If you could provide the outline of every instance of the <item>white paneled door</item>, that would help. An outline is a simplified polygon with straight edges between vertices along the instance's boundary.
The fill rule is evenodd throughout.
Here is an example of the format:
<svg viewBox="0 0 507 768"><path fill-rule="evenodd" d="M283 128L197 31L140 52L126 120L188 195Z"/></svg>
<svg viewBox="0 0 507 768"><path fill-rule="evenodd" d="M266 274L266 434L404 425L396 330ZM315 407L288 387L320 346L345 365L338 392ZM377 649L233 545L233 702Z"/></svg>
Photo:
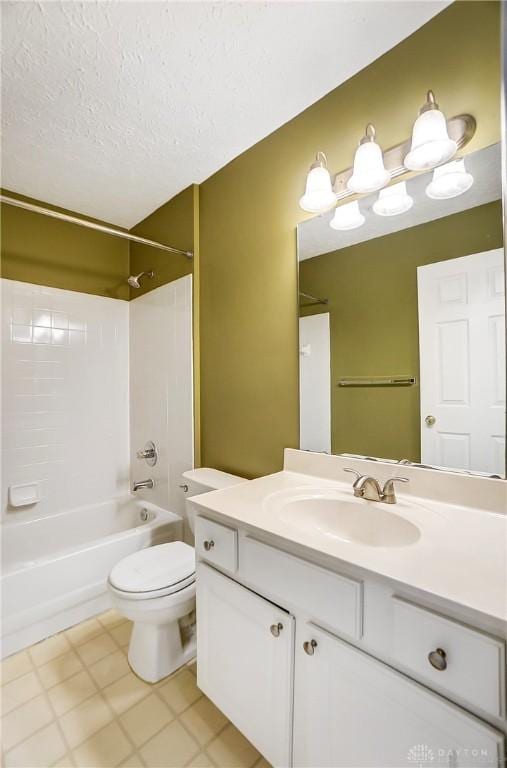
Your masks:
<svg viewBox="0 0 507 768"><path fill-rule="evenodd" d="M328 312L300 318L299 324L300 361L300 449L331 453L331 392L330 369L330 316Z"/></svg>
<svg viewBox="0 0 507 768"><path fill-rule="evenodd" d="M448 467L502 474L505 470L505 306L504 255L503 248L418 267L418 293L421 405L421 462Z"/></svg>

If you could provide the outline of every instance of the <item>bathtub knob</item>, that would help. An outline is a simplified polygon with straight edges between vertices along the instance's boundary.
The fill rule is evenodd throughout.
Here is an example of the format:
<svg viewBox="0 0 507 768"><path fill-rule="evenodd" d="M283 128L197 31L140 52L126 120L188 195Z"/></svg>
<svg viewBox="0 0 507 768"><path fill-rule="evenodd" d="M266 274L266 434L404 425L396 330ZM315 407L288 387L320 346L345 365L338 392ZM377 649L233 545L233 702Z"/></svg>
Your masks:
<svg viewBox="0 0 507 768"><path fill-rule="evenodd" d="M215 545L213 540L205 540L203 544L206 551L210 551L214 546Z"/></svg>

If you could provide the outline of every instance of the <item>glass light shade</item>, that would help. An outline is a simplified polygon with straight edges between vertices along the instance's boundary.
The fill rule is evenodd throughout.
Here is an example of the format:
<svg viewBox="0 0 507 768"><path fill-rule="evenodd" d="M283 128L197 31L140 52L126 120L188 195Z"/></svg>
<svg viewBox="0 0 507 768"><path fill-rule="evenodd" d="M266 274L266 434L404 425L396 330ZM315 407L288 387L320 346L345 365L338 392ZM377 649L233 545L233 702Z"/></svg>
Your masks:
<svg viewBox="0 0 507 768"><path fill-rule="evenodd" d="M380 191L377 199L373 205L373 209L376 214L383 216L393 216L401 214L409 210L413 205L413 198L407 193L406 182L401 182Z"/></svg>
<svg viewBox="0 0 507 768"><path fill-rule="evenodd" d="M375 141L369 140L361 143L356 151L354 161L353 173L347 183L347 188L356 193L369 193L380 189L386 185L390 179L390 175L384 166L382 150Z"/></svg>
<svg viewBox="0 0 507 768"><path fill-rule="evenodd" d="M404 160L404 164L407 169L417 171L430 169L451 159L457 151L457 145L455 141L449 138L445 116L439 109L431 108L421 113L413 125L411 149Z"/></svg>
<svg viewBox="0 0 507 768"><path fill-rule="evenodd" d="M365 222L365 218L360 212L358 203L356 200L336 208L333 218L330 222L330 227L336 230L351 230L359 227Z"/></svg>
<svg viewBox="0 0 507 768"><path fill-rule="evenodd" d="M310 170L307 176L305 193L300 199L299 203L301 208L306 211L312 213L320 213L332 207L336 202L336 195L333 190L329 172L325 166L320 164L315 164Z"/></svg>
<svg viewBox="0 0 507 768"><path fill-rule="evenodd" d="M449 199L460 195L467 191L473 184L473 175L466 171L464 160L460 159L435 168L432 181L426 188L426 192L427 196L433 199Z"/></svg>

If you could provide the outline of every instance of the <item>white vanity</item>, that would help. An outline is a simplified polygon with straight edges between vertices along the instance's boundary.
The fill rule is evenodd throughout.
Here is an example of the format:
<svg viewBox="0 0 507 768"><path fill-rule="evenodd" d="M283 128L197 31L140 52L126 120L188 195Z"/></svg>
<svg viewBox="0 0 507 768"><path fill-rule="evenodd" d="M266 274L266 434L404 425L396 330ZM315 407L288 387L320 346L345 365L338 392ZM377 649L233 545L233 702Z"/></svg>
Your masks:
<svg viewBox="0 0 507 768"><path fill-rule="evenodd" d="M506 482L356 459L286 450L283 472L196 498L197 605L198 617L198 685L273 765L314 767L503 766L506 723L505 638L507 623ZM396 488L399 498L395 505L354 498L351 476L343 473L345 466L384 481L400 473L411 481Z"/></svg>

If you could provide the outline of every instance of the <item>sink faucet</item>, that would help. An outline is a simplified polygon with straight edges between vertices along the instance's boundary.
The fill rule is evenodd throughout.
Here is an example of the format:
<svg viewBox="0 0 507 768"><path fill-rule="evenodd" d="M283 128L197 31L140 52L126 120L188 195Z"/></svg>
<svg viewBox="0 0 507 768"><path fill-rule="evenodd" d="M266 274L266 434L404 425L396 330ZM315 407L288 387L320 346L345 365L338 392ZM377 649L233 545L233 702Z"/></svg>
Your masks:
<svg viewBox="0 0 507 768"><path fill-rule="evenodd" d="M140 481L134 481L132 490L135 492L142 489L149 488L147 489L152 489L154 486L154 482L151 478L146 480Z"/></svg>
<svg viewBox="0 0 507 768"><path fill-rule="evenodd" d="M353 484L353 488L354 496L368 500L393 504L397 502L394 486L394 482L409 482L408 478L400 477L396 477L388 479L382 489L377 479L363 474L351 468L344 468L345 472L356 474L356 479Z"/></svg>

